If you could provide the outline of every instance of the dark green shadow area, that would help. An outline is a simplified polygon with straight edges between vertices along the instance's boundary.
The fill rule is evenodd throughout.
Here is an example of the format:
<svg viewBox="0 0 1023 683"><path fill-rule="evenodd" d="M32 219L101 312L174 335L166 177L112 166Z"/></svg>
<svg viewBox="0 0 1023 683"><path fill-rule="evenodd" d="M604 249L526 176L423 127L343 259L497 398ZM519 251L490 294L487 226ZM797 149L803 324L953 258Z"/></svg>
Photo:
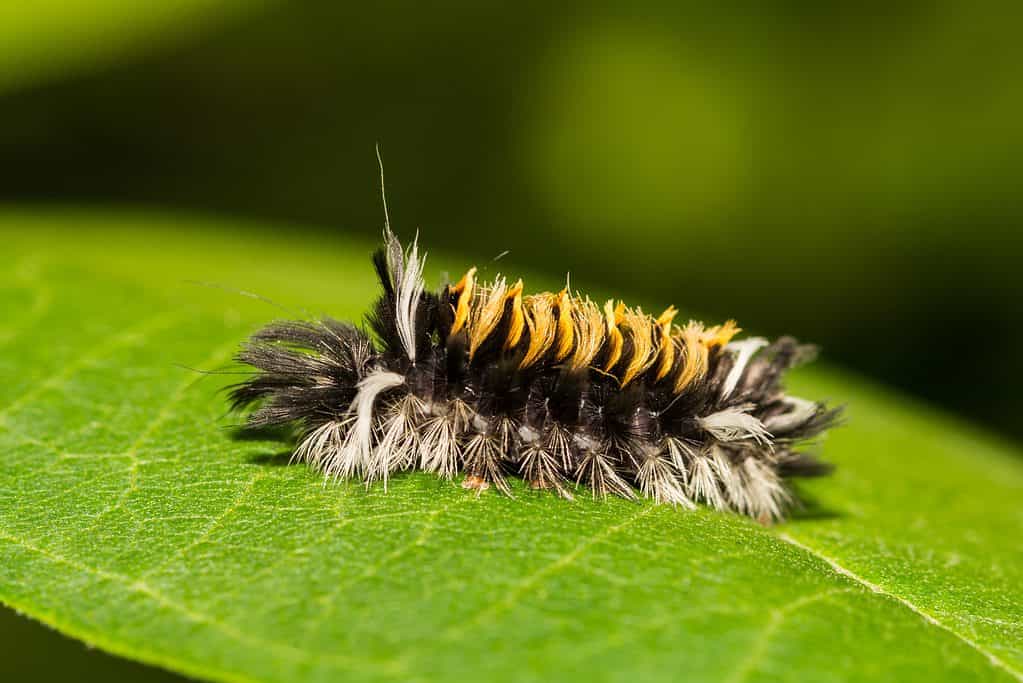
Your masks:
<svg viewBox="0 0 1023 683"><path fill-rule="evenodd" d="M89 647L79 641L66 637L38 622L19 615L12 610L0 606L0 642L5 643L4 654L0 659L0 681L19 681L74 680L83 682L98 681L132 681L136 683L180 683L191 680L173 673L120 658Z"/></svg>

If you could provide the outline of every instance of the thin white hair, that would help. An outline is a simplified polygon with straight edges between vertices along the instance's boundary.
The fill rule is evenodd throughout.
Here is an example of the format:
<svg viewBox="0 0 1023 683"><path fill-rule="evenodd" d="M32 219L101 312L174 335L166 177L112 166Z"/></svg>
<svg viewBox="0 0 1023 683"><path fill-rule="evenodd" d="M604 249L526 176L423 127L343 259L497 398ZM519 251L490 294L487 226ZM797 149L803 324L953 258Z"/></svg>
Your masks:
<svg viewBox="0 0 1023 683"><path fill-rule="evenodd" d="M727 503L721 491L719 484L719 474L712 466L712 460L709 452L704 451L692 460L685 491L692 499L701 500L715 508L721 510L727 508Z"/></svg>
<svg viewBox="0 0 1023 683"><path fill-rule="evenodd" d="M357 383L357 392L348 409L348 418L354 418L354 422L347 434L343 445L325 469L325 474L339 478L350 478L359 473L371 472L374 443L374 428L376 423L374 410L375 402L381 393L404 383L406 379L402 375L379 368L374 368Z"/></svg>
<svg viewBox="0 0 1023 683"><path fill-rule="evenodd" d="M818 403L797 397L787 396L782 399L783 403L791 406L791 410L781 414L772 416L765 421L765 426L775 432L782 434L788 433L802 425L812 418L817 412L819 407Z"/></svg>
<svg viewBox="0 0 1023 683"><path fill-rule="evenodd" d="M754 408L753 404L737 405L697 419L700 426L718 440L724 442L737 441L751 439L765 446L771 446L771 434L760 420L748 412Z"/></svg>
<svg viewBox="0 0 1023 683"><path fill-rule="evenodd" d="M748 514L761 521L772 521L783 517L784 508L791 500L790 494L775 471L771 469L768 465L754 457L745 457L742 466L746 495L746 508L740 508L741 512Z"/></svg>
<svg viewBox="0 0 1023 683"><path fill-rule="evenodd" d="M344 420L331 420L312 431L305 437L295 450L291 460L305 462L317 469L324 470L330 468L332 463L339 455L344 445L345 435L350 427L351 419Z"/></svg>
<svg viewBox="0 0 1023 683"><path fill-rule="evenodd" d="M419 424L425 405L423 401L410 392L394 402L388 402L382 413L378 409L375 421L379 426L379 442L373 452L369 470L366 477L367 483L378 478L383 480L386 492L389 473L410 467L414 462L418 451L418 437Z"/></svg>
<svg viewBox="0 0 1023 683"><path fill-rule="evenodd" d="M695 504L686 496L684 484L669 452L650 447L642 455L637 470L637 480L641 491L644 495L662 503L667 503L689 509L695 509Z"/></svg>
<svg viewBox="0 0 1023 683"><path fill-rule="evenodd" d="M400 243L388 226L384 234L388 264L393 279L392 284L394 288L396 325L399 338L407 356L414 366L416 359L415 326L416 315L425 286L423 275L426 255L419 256L418 247L418 233L407 250L403 252Z"/></svg>
<svg viewBox="0 0 1023 683"><path fill-rule="evenodd" d="M735 361L723 384L721 392L721 398L727 398L733 392L741 378L749 362L757 351L769 344L767 339L760 337L753 337L739 341L729 343L724 350L735 353Z"/></svg>

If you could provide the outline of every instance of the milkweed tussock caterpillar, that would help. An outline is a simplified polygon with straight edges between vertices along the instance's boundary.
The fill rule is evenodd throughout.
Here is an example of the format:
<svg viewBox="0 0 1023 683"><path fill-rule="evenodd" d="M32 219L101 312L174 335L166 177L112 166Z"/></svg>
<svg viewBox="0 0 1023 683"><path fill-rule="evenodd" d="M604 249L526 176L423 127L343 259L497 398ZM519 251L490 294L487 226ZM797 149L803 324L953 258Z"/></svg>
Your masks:
<svg viewBox="0 0 1023 683"><path fill-rule="evenodd" d="M293 455L333 478L385 482L396 472L419 469L448 478L464 473L463 486L481 491L491 486L510 494L507 476L518 474L536 489L550 489L569 499L577 486L588 486L594 496L648 497L692 509L698 501L767 522L781 518L794 501L787 478L825 474L827 466L796 448L835 424L840 412L821 403L785 395L780 383L784 371L812 357L814 350L790 337L734 339L740 331L733 321L711 327L695 321L677 325L674 306L655 317L612 300L601 305L568 289L526 295L522 282L500 277L483 283L475 267L437 293L426 291L423 279L424 259L415 240L406 250L388 227L373 261L383 290L367 322L372 335L352 324L331 320L274 322L252 335L236 358L257 371L231 391L233 408L257 407L247 418L250 427L298 424L303 434Z"/></svg>

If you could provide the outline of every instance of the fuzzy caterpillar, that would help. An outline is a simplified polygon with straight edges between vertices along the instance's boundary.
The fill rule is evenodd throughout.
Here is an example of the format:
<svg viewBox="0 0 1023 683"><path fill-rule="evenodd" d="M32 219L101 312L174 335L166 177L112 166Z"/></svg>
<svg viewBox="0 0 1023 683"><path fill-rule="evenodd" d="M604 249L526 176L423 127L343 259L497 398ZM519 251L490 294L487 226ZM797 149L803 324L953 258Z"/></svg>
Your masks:
<svg viewBox="0 0 1023 683"><path fill-rule="evenodd" d="M386 481L393 473L416 468L450 478L464 472L463 486L481 491L491 485L508 494L507 475L521 475L533 488L550 489L569 499L577 486L587 486L595 496L650 497L656 501L691 508L698 502L748 515L765 523L782 518L794 501L787 478L825 474L829 467L796 448L837 423L841 410L785 394L780 382L786 370L813 357L815 349L790 338L732 340L740 331L732 320L712 328L695 321L677 326L673 306L656 318L612 300L601 306L568 290L525 295L521 280L511 284L500 276L488 284L477 280L475 267L437 293L426 291L422 277L424 260L415 241L405 249L388 228L373 261L383 290L368 320L373 336L351 324L334 320L273 322L251 336L236 358L257 371L230 391L234 409L255 408L246 421L252 427L298 424L303 434L293 455L331 477Z"/></svg>

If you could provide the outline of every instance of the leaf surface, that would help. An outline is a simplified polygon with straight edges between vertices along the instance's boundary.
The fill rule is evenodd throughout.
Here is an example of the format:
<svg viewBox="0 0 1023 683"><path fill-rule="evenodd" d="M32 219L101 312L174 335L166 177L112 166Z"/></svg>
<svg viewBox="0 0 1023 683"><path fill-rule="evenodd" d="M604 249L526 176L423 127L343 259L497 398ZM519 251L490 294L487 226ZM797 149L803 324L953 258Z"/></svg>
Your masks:
<svg viewBox="0 0 1023 683"><path fill-rule="evenodd" d="M367 244L336 238L297 239L289 229L143 215L31 214L8 211L0 217L7 262L0 279L0 600L84 641L121 655L204 678L234 681L353 680L632 681L1023 680L1023 462L1018 451L951 419L828 369L802 369L791 382L794 393L848 403L851 420L821 447L838 472L801 488L812 504L791 522L767 529L738 516L611 500L567 502L517 486L513 500L489 492L477 499L454 484L423 475L396 477L387 488L328 484L304 466L288 466L284 444L235 438L220 389L238 377L206 376L181 368L225 369L238 343L260 323L289 314L242 295L185 282L210 281L258 292L294 308L358 319L375 292ZM457 273L465 264L440 259L439 265Z"/></svg>

